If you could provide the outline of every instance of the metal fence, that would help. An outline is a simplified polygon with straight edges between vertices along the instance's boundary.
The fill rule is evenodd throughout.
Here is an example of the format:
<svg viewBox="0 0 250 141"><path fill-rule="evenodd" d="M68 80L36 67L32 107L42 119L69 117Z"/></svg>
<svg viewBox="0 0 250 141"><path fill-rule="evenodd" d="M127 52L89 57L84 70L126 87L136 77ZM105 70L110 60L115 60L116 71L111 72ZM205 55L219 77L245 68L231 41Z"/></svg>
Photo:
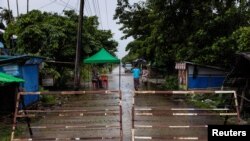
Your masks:
<svg viewBox="0 0 250 141"><path fill-rule="evenodd" d="M121 91L102 90L100 91L63 91L41 92L21 92L17 94L16 107L14 115L11 137L11 141L19 141L42 140L44 141L49 140L117 140L122 141L123 134L122 123L122 98ZM46 106L41 106L41 104L31 108L26 108L23 102L23 95L40 95L40 97L49 95L53 96L57 100L54 103ZM26 128L29 132L29 134L25 134L17 135L16 133L20 130L19 127L22 129L23 124L19 126L20 122L21 123L25 123Z"/></svg>
<svg viewBox="0 0 250 141"><path fill-rule="evenodd" d="M235 91L219 91L199 90L194 91L135 91L134 94L132 110L132 141L139 140L166 140L170 141L175 140L207 140L207 129L208 125L213 124L219 125L222 124L227 124L229 119L233 119L236 124L240 121L237 98Z"/></svg>

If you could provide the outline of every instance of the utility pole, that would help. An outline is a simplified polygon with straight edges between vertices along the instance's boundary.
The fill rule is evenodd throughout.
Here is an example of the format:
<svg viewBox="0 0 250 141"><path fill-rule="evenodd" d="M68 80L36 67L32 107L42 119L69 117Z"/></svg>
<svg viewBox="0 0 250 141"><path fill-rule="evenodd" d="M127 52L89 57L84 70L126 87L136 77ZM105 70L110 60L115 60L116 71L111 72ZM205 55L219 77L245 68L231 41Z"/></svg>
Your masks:
<svg viewBox="0 0 250 141"><path fill-rule="evenodd" d="M75 60L75 65L74 82L74 89L77 90L80 88L80 68L81 70L80 60L82 57L81 58L82 44L82 28L83 18L84 4L84 0L81 0L80 3L80 9L78 21L78 25L77 38L76 55Z"/></svg>
<svg viewBox="0 0 250 141"><path fill-rule="evenodd" d="M8 6L9 19L9 23L11 20L11 16L10 5L9 0L7 0Z"/></svg>
<svg viewBox="0 0 250 141"><path fill-rule="evenodd" d="M29 11L29 0L27 0L27 14Z"/></svg>
<svg viewBox="0 0 250 141"><path fill-rule="evenodd" d="M9 11L10 9L10 7L9 0L7 0L8 8Z"/></svg>
<svg viewBox="0 0 250 141"><path fill-rule="evenodd" d="M18 0L16 0L17 13L17 17L19 17L19 11Z"/></svg>

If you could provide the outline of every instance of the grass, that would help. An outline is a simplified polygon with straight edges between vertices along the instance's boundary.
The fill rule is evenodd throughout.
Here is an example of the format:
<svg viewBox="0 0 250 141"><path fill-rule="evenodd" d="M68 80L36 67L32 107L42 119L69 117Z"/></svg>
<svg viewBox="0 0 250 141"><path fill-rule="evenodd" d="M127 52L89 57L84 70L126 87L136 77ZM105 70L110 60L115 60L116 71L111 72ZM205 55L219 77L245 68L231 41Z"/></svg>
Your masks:
<svg viewBox="0 0 250 141"><path fill-rule="evenodd" d="M0 114L0 141L9 141L11 140L11 136L13 121L13 113L9 112L3 112L1 113ZM15 137L20 135L24 134L27 129L27 125L26 120L22 120L18 119L17 124L18 122L15 132Z"/></svg>
<svg viewBox="0 0 250 141"><path fill-rule="evenodd" d="M10 141L10 137L11 133L13 116L12 115L10 112L5 112L1 111L0 116L0 141Z"/></svg>
<svg viewBox="0 0 250 141"><path fill-rule="evenodd" d="M190 95L188 101L190 103L199 108L223 108L229 106L228 97L223 97L220 95L201 95L197 94L195 95Z"/></svg>
<svg viewBox="0 0 250 141"><path fill-rule="evenodd" d="M10 141L11 129L11 125L9 124L0 123L0 141Z"/></svg>
<svg viewBox="0 0 250 141"><path fill-rule="evenodd" d="M56 104L56 100L55 96L51 95L42 95L41 100L42 103L48 105L52 105Z"/></svg>

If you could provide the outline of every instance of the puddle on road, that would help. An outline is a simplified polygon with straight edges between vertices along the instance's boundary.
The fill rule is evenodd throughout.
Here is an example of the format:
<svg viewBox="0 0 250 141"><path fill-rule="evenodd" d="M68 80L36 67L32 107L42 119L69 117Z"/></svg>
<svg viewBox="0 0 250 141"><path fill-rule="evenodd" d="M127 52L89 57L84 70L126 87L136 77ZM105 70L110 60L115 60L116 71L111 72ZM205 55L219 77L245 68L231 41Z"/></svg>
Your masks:
<svg viewBox="0 0 250 141"><path fill-rule="evenodd" d="M119 115L89 116L75 116L71 115L63 117L60 117L47 114L47 117L33 123L31 124L36 126L47 125L53 125L57 126L68 125L68 128L60 129L54 128L57 130L49 129L35 129L34 135L40 137L97 137L101 136L110 137L110 136L119 137L119 122L120 120ZM119 110L119 97L107 95L87 95L68 97L67 101L63 103L59 106L56 106L53 110L58 110L62 109L67 110L69 109L74 110L86 110L109 109L105 111L107 112L110 110ZM223 120L214 120L214 117L209 117L191 116L185 117L181 116L177 117L173 116L135 116L136 125L172 126L195 125L205 124L212 123L219 124L223 123ZM133 102L132 104L133 92L133 80L132 75L128 73L129 74L122 74L120 83L122 94L122 105L123 141L131 141L132 137L131 131L132 127L132 110ZM140 107L144 107L148 108L153 106L157 107L161 107L171 108L175 107L180 108L189 106L181 99L171 99L171 96L155 95L144 95L142 96L138 96L135 101L135 106ZM206 129L202 128L187 129L171 129L163 127L157 129L147 128L141 128L136 130L135 134L139 136L141 135L152 136L175 136L179 135L184 136L206 136ZM119 82L118 67L113 71L114 75L109 75L109 90L119 90ZM114 129L97 129L107 125L111 125L117 127ZM148 89L156 90L158 88L154 85L150 85ZM86 126L96 125L90 129ZM140 89L144 90L146 88L142 85ZM69 128L71 126L78 126L78 128Z"/></svg>

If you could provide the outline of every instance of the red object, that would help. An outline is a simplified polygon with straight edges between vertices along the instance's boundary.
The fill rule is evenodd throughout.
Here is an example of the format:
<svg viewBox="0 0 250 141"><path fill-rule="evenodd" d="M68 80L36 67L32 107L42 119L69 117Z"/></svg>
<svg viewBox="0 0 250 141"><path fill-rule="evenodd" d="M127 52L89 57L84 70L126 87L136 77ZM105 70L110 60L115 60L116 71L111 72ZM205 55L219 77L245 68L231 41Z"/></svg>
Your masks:
<svg viewBox="0 0 250 141"><path fill-rule="evenodd" d="M101 79L103 87L107 88L108 86L108 76L106 75L101 75L100 79Z"/></svg>

